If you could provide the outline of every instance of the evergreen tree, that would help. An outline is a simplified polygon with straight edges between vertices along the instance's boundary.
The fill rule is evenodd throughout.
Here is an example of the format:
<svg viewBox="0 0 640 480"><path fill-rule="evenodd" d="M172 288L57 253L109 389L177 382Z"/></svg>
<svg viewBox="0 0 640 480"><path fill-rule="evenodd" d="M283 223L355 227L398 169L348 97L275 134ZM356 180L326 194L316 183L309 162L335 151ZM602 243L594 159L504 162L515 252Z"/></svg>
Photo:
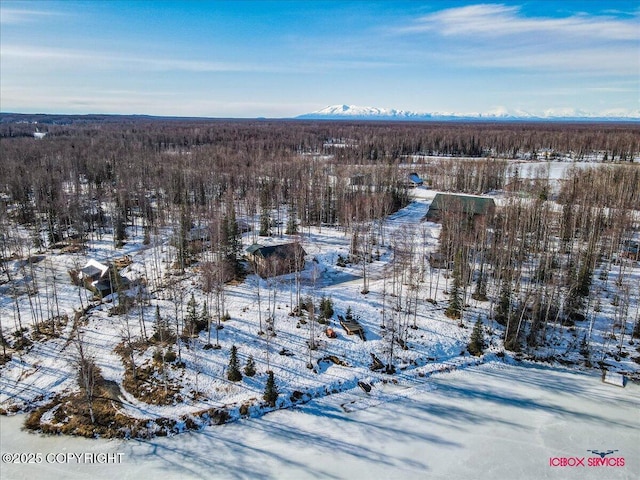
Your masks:
<svg viewBox="0 0 640 480"><path fill-rule="evenodd" d="M260 218L260 225L259 236L271 236L271 220L268 209L263 207Z"/></svg>
<svg viewBox="0 0 640 480"><path fill-rule="evenodd" d="M203 304L203 308L199 318L198 321L198 329L199 331L203 330L208 327L210 319L210 316L206 300L205 300Z"/></svg>
<svg viewBox="0 0 640 480"><path fill-rule="evenodd" d="M586 299L589 295L592 281L593 271L591 267L593 263L587 254L586 257L582 263L575 277L565 300L564 312L569 320L581 320L585 318L581 312L585 309Z"/></svg>
<svg viewBox="0 0 640 480"><path fill-rule="evenodd" d="M228 369L227 376L229 380L234 382L242 380L242 374L239 369L238 361L237 356L237 348L234 344L231 349L229 365Z"/></svg>
<svg viewBox="0 0 640 480"><path fill-rule="evenodd" d="M126 238L125 214L122 209L118 207L115 214L114 219L114 239L116 248L120 248L124 245L124 241Z"/></svg>
<svg viewBox="0 0 640 480"><path fill-rule="evenodd" d="M591 267L592 262L588 257L582 264L577 277L576 288L578 295L585 298L589 296L592 281L593 271Z"/></svg>
<svg viewBox="0 0 640 480"><path fill-rule="evenodd" d="M298 226L295 209L292 204L289 210L288 214L287 225L285 232L288 235L296 235L298 232Z"/></svg>
<svg viewBox="0 0 640 480"><path fill-rule="evenodd" d="M327 297L323 296L320 302L320 306L321 318L325 319L329 319L334 315L333 303L331 299Z"/></svg>
<svg viewBox="0 0 640 480"><path fill-rule="evenodd" d="M450 295L448 308L444 311L446 316L452 319L460 319L462 315L462 308L461 287L461 276L459 260L459 256L457 256L453 274L453 283Z"/></svg>
<svg viewBox="0 0 640 480"><path fill-rule="evenodd" d="M472 299L479 301L487 301L486 279L483 272L482 273L482 267L476 283L476 287L472 295Z"/></svg>
<svg viewBox="0 0 640 480"><path fill-rule="evenodd" d="M336 203L335 205L333 190L331 186L326 186L324 196L324 205L322 209L323 216L320 220L326 223L331 224L335 223L335 220L337 215L336 208Z"/></svg>
<svg viewBox="0 0 640 480"><path fill-rule="evenodd" d="M241 233L237 223L234 206L231 204L226 215L223 217L222 224L222 229L223 233L222 238L222 252L226 262L230 265L235 275L237 275L240 271L241 265L238 259L241 255L242 245Z"/></svg>
<svg viewBox="0 0 640 480"><path fill-rule="evenodd" d="M255 361L252 355L249 355L247 362L244 368L244 372L246 376L251 377L253 377L256 373Z"/></svg>
<svg viewBox="0 0 640 480"><path fill-rule="evenodd" d="M195 299L193 292L191 297L187 304L187 309L185 321L186 327L186 331L191 335L198 333L198 320L199 318L197 312L197 303Z"/></svg>
<svg viewBox="0 0 640 480"><path fill-rule="evenodd" d="M152 337L153 341L164 344L169 343L173 341L173 333L170 327L167 319L162 317L160 313L159 305L156 305L156 312L155 319L153 327L154 333Z"/></svg>
<svg viewBox="0 0 640 480"><path fill-rule="evenodd" d="M587 339L587 335L585 334L584 334L581 341L580 346L580 352L587 360L589 357L590 350L589 347L589 343Z"/></svg>
<svg viewBox="0 0 640 480"><path fill-rule="evenodd" d="M482 322L480 315L474 325L469 344L468 349L471 354L475 356L480 356L483 352L486 345L484 339L484 331Z"/></svg>
<svg viewBox="0 0 640 480"><path fill-rule="evenodd" d="M499 300L494 313L494 319L500 324L504 326L507 325L511 310L511 285L509 281L505 279L502 284L500 294Z"/></svg>
<svg viewBox="0 0 640 480"><path fill-rule="evenodd" d="M274 407L276 402L279 395L278 389L275 381L273 371L269 371L264 393L263 398L270 406Z"/></svg>
<svg viewBox="0 0 640 480"><path fill-rule="evenodd" d="M180 212L180 216L179 231L176 239L177 255L177 259L180 269L184 274L184 268L191 263L191 249L188 240L189 233L191 230L191 219L189 210L183 205Z"/></svg>

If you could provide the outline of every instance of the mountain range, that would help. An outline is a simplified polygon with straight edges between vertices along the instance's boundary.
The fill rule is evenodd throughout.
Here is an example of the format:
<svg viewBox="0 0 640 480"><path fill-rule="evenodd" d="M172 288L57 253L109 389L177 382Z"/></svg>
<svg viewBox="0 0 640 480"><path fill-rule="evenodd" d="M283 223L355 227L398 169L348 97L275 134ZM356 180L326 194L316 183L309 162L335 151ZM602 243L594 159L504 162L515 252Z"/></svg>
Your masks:
<svg viewBox="0 0 640 480"><path fill-rule="evenodd" d="M484 113L470 113L432 112L428 113L372 107L364 107L344 104L329 106L323 109L294 117L298 119L327 120L363 120L396 121L443 121L460 120L493 121L525 120L529 121L540 120L575 121L640 121L640 110L630 112L617 110L597 114L571 109L564 109L548 110L541 114L536 115L522 110L510 110L500 107Z"/></svg>

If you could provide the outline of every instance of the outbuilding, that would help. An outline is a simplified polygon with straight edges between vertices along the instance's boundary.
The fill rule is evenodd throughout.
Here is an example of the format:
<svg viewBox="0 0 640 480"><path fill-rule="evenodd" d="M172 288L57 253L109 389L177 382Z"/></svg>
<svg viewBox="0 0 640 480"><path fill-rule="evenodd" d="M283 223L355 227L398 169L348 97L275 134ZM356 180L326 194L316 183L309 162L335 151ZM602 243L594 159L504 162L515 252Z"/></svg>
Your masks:
<svg viewBox="0 0 640 480"><path fill-rule="evenodd" d="M81 282L86 288L92 291L97 295L102 298L119 291L129 288L130 282L126 277L121 276L113 265L106 265L91 258L84 267L77 272L77 280Z"/></svg>
<svg viewBox="0 0 640 480"><path fill-rule="evenodd" d="M418 174L414 172L413 172L409 174L408 178L409 186L412 187L422 186L425 182L420 178Z"/></svg>
<svg viewBox="0 0 640 480"><path fill-rule="evenodd" d="M291 273L303 270L305 265L305 257L306 253L299 242L265 246L256 243L246 249L248 259L252 264L257 274L264 278L272 277Z"/></svg>
<svg viewBox="0 0 640 480"><path fill-rule="evenodd" d="M492 198L479 196L455 194L438 193L434 198L425 217L427 221L437 222L441 222L445 215L451 215L462 216L472 220L476 220L493 216L495 212L495 203Z"/></svg>

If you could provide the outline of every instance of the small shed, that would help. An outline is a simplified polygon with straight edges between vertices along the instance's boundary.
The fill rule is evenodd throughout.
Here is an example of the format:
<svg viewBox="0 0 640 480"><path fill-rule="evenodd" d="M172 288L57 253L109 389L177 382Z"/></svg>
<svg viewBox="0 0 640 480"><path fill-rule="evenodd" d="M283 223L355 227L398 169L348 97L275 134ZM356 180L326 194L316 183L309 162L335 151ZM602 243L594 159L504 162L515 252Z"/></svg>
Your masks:
<svg viewBox="0 0 640 480"><path fill-rule="evenodd" d="M352 318L345 318L339 315L338 318L341 325L348 335L358 335L363 341L366 340L365 333L362 327L358 321Z"/></svg>
<svg viewBox="0 0 640 480"><path fill-rule="evenodd" d="M412 187L422 186L425 182L419 177L417 173L413 172L409 174L408 178L409 186Z"/></svg>
<svg viewBox="0 0 640 480"><path fill-rule="evenodd" d="M265 246L256 243L246 249L247 257L252 263L257 274L264 278L272 277L291 273L303 270L305 265L305 257L306 253L299 242Z"/></svg>

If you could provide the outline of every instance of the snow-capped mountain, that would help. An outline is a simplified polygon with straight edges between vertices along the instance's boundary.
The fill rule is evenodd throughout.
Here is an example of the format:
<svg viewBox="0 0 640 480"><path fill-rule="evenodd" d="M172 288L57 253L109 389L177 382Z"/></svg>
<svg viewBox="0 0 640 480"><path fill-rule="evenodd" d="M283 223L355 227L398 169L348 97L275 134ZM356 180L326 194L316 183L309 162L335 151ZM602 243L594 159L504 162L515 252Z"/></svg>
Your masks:
<svg viewBox="0 0 640 480"><path fill-rule="evenodd" d="M323 109L296 117L302 119L345 119L343 118L358 119L389 120L409 120L414 119L419 120L425 117L430 117L431 114L418 113L409 111L401 110L372 107L366 107L351 105L336 105L330 106Z"/></svg>
<svg viewBox="0 0 640 480"><path fill-rule="evenodd" d="M352 105L336 105L329 106L321 110L297 117L299 118L320 117L345 117L354 118L365 117L388 118L397 118L402 119L425 115L409 111L371 107L364 107Z"/></svg>
<svg viewBox="0 0 640 480"><path fill-rule="evenodd" d="M426 113L412 111L350 105L343 104L330 106L317 111L297 116L296 119L339 120L351 119L356 120L382 120L417 121L440 120L584 120L623 121L640 121L640 110L628 111L617 109L607 111L596 114L567 108L553 109L546 110L540 114L534 114L521 110L513 110L502 107L497 107L483 113L432 112Z"/></svg>

